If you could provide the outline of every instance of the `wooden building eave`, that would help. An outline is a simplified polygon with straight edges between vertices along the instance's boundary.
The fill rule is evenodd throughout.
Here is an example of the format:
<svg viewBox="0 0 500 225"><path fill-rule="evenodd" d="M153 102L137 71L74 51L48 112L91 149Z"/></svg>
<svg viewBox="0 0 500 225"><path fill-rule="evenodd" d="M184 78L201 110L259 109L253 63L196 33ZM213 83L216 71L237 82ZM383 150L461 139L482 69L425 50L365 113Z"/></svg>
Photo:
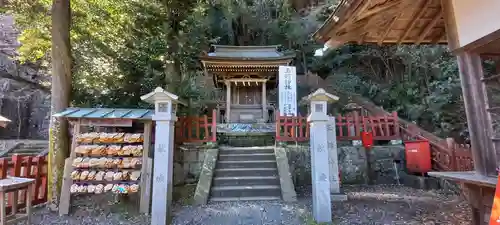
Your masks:
<svg viewBox="0 0 500 225"><path fill-rule="evenodd" d="M316 40L323 42L332 47L347 43L372 44L410 44L439 43L443 44L447 43L445 24L441 1L433 0L343 0L337 6L335 10L326 21L313 35Z"/></svg>
<svg viewBox="0 0 500 225"><path fill-rule="evenodd" d="M282 56L278 57L266 58L241 58L229 57L207 56L200 56L199 59L203 62L225 64L223 63L232 64L241 64L243 65L248 64L265 63L263 64L269 63L273 63L275 62L280 63L284 61L289 61L293 60L296 56L295 54L289 54Z"/></svg>

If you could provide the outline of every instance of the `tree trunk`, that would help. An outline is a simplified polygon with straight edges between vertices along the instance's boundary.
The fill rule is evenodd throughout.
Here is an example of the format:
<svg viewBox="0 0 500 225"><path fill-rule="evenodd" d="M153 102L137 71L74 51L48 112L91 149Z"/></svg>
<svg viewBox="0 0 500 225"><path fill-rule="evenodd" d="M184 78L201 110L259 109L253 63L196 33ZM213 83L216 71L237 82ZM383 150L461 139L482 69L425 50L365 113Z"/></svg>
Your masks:
<svg viewBox="0 0 500 225"><path fill-rule="evenodd" d="M180 61L179 56L180 49L179 42L179 36L181 28L181 25L179 21L182 21L181 15L175 10L168 13L168 17L166 19L165 26L167 45L168 45L165 59L165 80L167 84L166 88L168 91L178 95L177 91L181 82L182 78L182 74Z"/></svg>
<svg viewBox="0 0 500 225"><path fill-rule="evenodd" d="M59 112L67 108L70 102L72 70L72 61L70 41L70 31L71 17L70 0L53 0L52 11L52 70L51 103L51 114ZM57 211L58 207L65 160L69 152L69 145L68 122L64 119L52 117L50 121L49 142L49 158L48 169L49 173L48 184L48 192L49 208Z"/></svg>

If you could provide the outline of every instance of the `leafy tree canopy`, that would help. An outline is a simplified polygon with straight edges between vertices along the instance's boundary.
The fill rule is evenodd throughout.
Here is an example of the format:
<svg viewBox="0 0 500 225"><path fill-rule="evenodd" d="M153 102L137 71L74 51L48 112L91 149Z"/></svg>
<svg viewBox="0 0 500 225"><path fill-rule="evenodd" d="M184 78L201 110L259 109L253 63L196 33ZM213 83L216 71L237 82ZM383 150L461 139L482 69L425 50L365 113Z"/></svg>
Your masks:
<svg viewBox="0 0 500 225"><path fill-rule="evenodd" d="M313 57L314 50L323 46L311 40L310 36L331 12L334 0L322 5L298 12L289 0L119 0L72 0L73 13L72 40L74 63L74 78L73 82L74 104L87 106L132 107L142 104L138 96L152 90L156 86L172 86L180 96L190 99L194 106L206 100L209 90L200 86L195 78L201 74L197 56L203 51L207 51L210 44L249 45L267 45L278 44L297 53L296 65L300 74L310 70L327 79L330 85L363 95L389 111L396 110L404 118L415 121L421 126L442 136L460 137L466 134L466 123L456 62L445 46L392 46L348 45L329 51L323 58ZM20 61L42 61L41 65L50 66L50 0L17 0L8 5L7 12L14 14L21 33Z"/></svg>

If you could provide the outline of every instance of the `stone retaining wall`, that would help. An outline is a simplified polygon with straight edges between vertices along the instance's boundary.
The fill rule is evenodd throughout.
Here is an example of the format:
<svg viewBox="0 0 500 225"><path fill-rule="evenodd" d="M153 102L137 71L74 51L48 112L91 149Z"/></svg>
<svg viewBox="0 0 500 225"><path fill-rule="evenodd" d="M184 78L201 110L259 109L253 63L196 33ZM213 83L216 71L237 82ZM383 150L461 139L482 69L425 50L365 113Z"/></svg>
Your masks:
<svg viewBox="0 0 500 225"><path fill-rule="evenodd" d="M174 185L197 183L203 164L205 156L205 152L207 147L203 145L182 145L177 148L174 154L174 176L173 174Z"/></svg>
<svg viewBox="0 0 500 225"><path fill-rule="evenodd" d="M363 146L339 146L338 151L339 166L341 173L341 184L364 184L368 183L367 169L367 162ZM404 147L399 145L393 146L374 146L370 151L370 160L372 167L373 175L375 183L382 184L390 184L396 182L394 178L396 174L394 169L393 162L395 158L403 160L404 152ZM290 168L295 186L306 186L311 184L311 176L310 153L309 146L302 145L294 146L286 146ZM402 171L402 166L398 166L398 170Z"/></svg>

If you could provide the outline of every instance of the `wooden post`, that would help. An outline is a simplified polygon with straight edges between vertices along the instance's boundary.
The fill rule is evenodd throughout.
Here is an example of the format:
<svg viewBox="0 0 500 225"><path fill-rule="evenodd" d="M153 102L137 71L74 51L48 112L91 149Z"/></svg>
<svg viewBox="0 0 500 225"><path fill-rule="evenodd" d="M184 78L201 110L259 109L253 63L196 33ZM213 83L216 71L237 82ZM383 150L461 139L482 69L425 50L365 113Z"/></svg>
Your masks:
<svg viewBox="0 0 500 225"><path fill-rule="evenodd" d="M361 136L360 131L361 125L358 112L357 111L353 111L352 114L354 118L354 130L353 134L355 137L359 137ZM351 133L350 128L351 127L348 127L349 131L347 132ZM362 116L361 118L363 118ZM365 129L364 131L366 131ZM349 134L348 136L350 136Z"/></svg>
<svg viewBox="0 0 500 225"><path fill-rule="evenodd" d="M152 161L149 155L150 150L151 146L152 127L152 123L153 122L149 121L144 124L143 138L144 136L143 147L143 153L142 160L143 164L141 170L141 181L140 188L141 186L140 193L140 213L148 214L150 210L151 190L151 175Z"/></svg>
<svg viewBox="0 0 500 225"><path fill-rule="evenodd" d="M26 205L25 209L26 211L26 224L31 224L32 204L32 197L33 183L32 183L28 185L26 192L28 193L26 199ZM17 205L17 201L15 204Z"/></svg>
<svg viewBox="0 0 500 225"><path fill-rule="evenodd" d="M200 135L199 139L204 141L204 142L207 141L211 141L211 133L210 133L208 128L209 126L208 119L208 115L204 115L202 119L203 121L204 135L203 140Z"/></svg>
<svg viewBox="0 0 500 225"><path fill-rule="evenodd" d="M262 84L262 107L263 119L266 123L268 119L267 110L267 101L266 96L267 98L266 89L266 81L263 81Z"/></svg>
<svg viewBox="0 0 500 225"><path fill-rule="evenodd" d="M73 134L70 152L70 156L65 160L64 172L63 177L63 181L61 189L60 199L59 206L59 215L65 215L69 214L71 193L70 192L70 188L73 181L70 176L72 171L72 162L76 155L75 149L77 145L77 138L80 133L80 127L81 121L79 120L73 124Z"/></svg>
<svg viewBox="0 0 500 225"><path fill-rule="evenodd" d="M275 118L276 118L275 120L276 126L275 130L276 128L275 137L275 141L280 141L280 131L281 127L280 122L280 116L279 111L278 109L275 113Z"/></svg>
<svg viewBox="0 0 500 225"><path fill-rule="evenodd" d="M0 192L0 225L5 225L7 224L6 221L7 220L6 215L6 211L7 207L6 205L5 194L4 192Z"/></svg>
<svg viewBox="0 0 500 225"><path fill-rule="evenodd" d="M491 116L487 112L485 107L489 106L486 92L480 79L483 77L482 61L479 55L474 53L465 52L457 55L462 89L467 118L468 125L472 148L472 152L475 170L482 175L497 176L496 167L496 156L494 147L491 139L493 134L492 129Z"/></svg>
<svg viewBox="0 0 500 225"><path fill-rule="evenodd" d="M230 121L230 117L231 99L231 83L228 81L225 82L226 86L226 123L229 123Z"/></svg>
<svg viewBox="0 0 500 225"><path fill-rule="evenodd" d="M456 148L455 142L453 138L446 138L446 140L447 146L450 151L449 153L450 161L450 167L451 171L456 171L458 170L457 166L457 160L455 154L455 146Z"/></svg>
<svg viewBox="0 0 500 225"><path fill-rule="evenodd" d="M394 125L393 123L394 128L393 128L395 133L393 134L397 137L401 137L400 127L399 122L399 118L397 112L392 112L392 116L394 121Z"/></svg>
<svg viewBox="0 0 500 225"><path fill-rule="evenodd" d="M217 119L216 115L217 117L217 111L214 109L212 113L212 131L211 129L212 135L212 140L210 141L214 142L218 141L216 140L217 132L217 122L216 117Z"/></svg>

